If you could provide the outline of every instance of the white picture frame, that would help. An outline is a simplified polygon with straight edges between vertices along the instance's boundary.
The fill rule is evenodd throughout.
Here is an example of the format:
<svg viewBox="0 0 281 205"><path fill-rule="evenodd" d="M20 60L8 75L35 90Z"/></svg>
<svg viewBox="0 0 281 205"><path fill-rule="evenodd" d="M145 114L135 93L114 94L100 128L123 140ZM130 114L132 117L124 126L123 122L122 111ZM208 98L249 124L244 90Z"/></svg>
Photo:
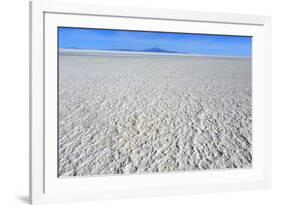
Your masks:
<svg viewBox="0 0 281 205"><path fill-rule="evenodd" d="M94 200L152 196L187 194L226 191L235 191L266 188L271 187L271 18L264 16L229 14L151 9L146 9L107 7L87 4L61 3L37 1L30 3L30 146L30 203L39 204L54 202L68 202ZM57 115L56 110L57 104L56 94L57 68L57 35L56 30L58 26L81 27L91 27L140 30L169 31L216 34L243 35L253 36L255 40L253 47L253 138L253 168L245 170L231 170L171 173L161 174L149 174L121 176L110 176L58 179L57 174L57 149L56 122Z"/></svg>

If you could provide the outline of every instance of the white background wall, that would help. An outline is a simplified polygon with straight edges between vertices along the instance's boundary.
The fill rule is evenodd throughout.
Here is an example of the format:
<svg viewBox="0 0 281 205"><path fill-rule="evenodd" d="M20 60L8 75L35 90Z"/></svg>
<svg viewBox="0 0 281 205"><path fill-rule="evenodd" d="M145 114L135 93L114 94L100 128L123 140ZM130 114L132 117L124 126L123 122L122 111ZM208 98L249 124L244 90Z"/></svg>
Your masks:
<svg viewBox="0 0 281 205"><path fill-rule="evenodd" d="M0 65L0 164L0 205L6 205L26 204L28 199L28 79L28 0L7 0L0 3ZM270 190L265 190L231 193L205 194L156 198L134 199L81 203L82 204L96 204L100 205L117 204L127 205L132 204L194 204L198 205L205 204L227 205L238 204L281 204L281 134L279 130L281 123L280 115L281 99L280 95L281 91L281 19L281 6L278 0L170 0L105 0L101 1L95 0L80 0L80 2L92 2L97 4L122 6L179 9L203 11L226 12L252 14L271 15L273 19L273 151L273 188Z"/></svg>

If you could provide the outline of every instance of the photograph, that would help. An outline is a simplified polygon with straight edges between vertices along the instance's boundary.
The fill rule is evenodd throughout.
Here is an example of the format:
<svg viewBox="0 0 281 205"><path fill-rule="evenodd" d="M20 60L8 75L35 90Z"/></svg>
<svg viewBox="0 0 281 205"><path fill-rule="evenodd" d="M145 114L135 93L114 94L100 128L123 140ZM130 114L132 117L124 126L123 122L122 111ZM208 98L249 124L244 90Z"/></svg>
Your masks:
<svg viewBox="0 0 281 205"><path fill-rule="evenodd" d="M57 155L58 177L73 177L160 173L248 169L252 167L252 36L224 35L220 34L186 33L157 31L121 30L93 28L57 27L57 92Z"/></svg>

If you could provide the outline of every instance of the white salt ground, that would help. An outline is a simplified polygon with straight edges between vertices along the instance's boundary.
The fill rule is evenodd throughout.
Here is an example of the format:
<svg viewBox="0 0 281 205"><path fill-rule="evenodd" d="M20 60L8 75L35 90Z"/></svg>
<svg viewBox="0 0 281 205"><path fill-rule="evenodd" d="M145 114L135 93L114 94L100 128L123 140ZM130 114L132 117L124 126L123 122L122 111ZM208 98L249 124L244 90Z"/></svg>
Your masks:
<svg viewBox="0 0 281 205"><path fill-rule="evenodd" d="M252 146L251 73L251 60L246 58L185 57L179 56L155 57L143 56L81 55L69 55L60 53L59 59L59 176L81 176L177 171L216 169L237 168L251 168L252 156Z"/></svg>

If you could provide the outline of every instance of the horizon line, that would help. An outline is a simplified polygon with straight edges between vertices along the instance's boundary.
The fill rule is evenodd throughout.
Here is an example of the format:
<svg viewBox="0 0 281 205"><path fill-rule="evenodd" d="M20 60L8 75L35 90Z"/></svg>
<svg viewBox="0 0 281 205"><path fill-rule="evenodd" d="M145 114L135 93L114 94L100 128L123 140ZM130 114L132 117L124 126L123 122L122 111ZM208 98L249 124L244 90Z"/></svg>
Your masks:
<svg viewBox="0 0 281 205"><path fill-rule="evenodd" d="M253 57L251 56L246 56L226 55L222 55L202 54L193 53L183 52L185 53L170 51L170 53L167 49L168 52L161 52L134 50L129 51L129 48L126 52L125 48L124 50L120 49L121 50L113 49L99 49L79 48L59 48L59 49L58 53L62 54L75 55L89 55L112 54L118 56L122 56L122 54L129 55L131 54L136 55L136 54L143 55L155 55L155 54L159 56L183 56L189 57L187 56L194 57L205 57L232 58L239 58L250 59Z"/></svg>

